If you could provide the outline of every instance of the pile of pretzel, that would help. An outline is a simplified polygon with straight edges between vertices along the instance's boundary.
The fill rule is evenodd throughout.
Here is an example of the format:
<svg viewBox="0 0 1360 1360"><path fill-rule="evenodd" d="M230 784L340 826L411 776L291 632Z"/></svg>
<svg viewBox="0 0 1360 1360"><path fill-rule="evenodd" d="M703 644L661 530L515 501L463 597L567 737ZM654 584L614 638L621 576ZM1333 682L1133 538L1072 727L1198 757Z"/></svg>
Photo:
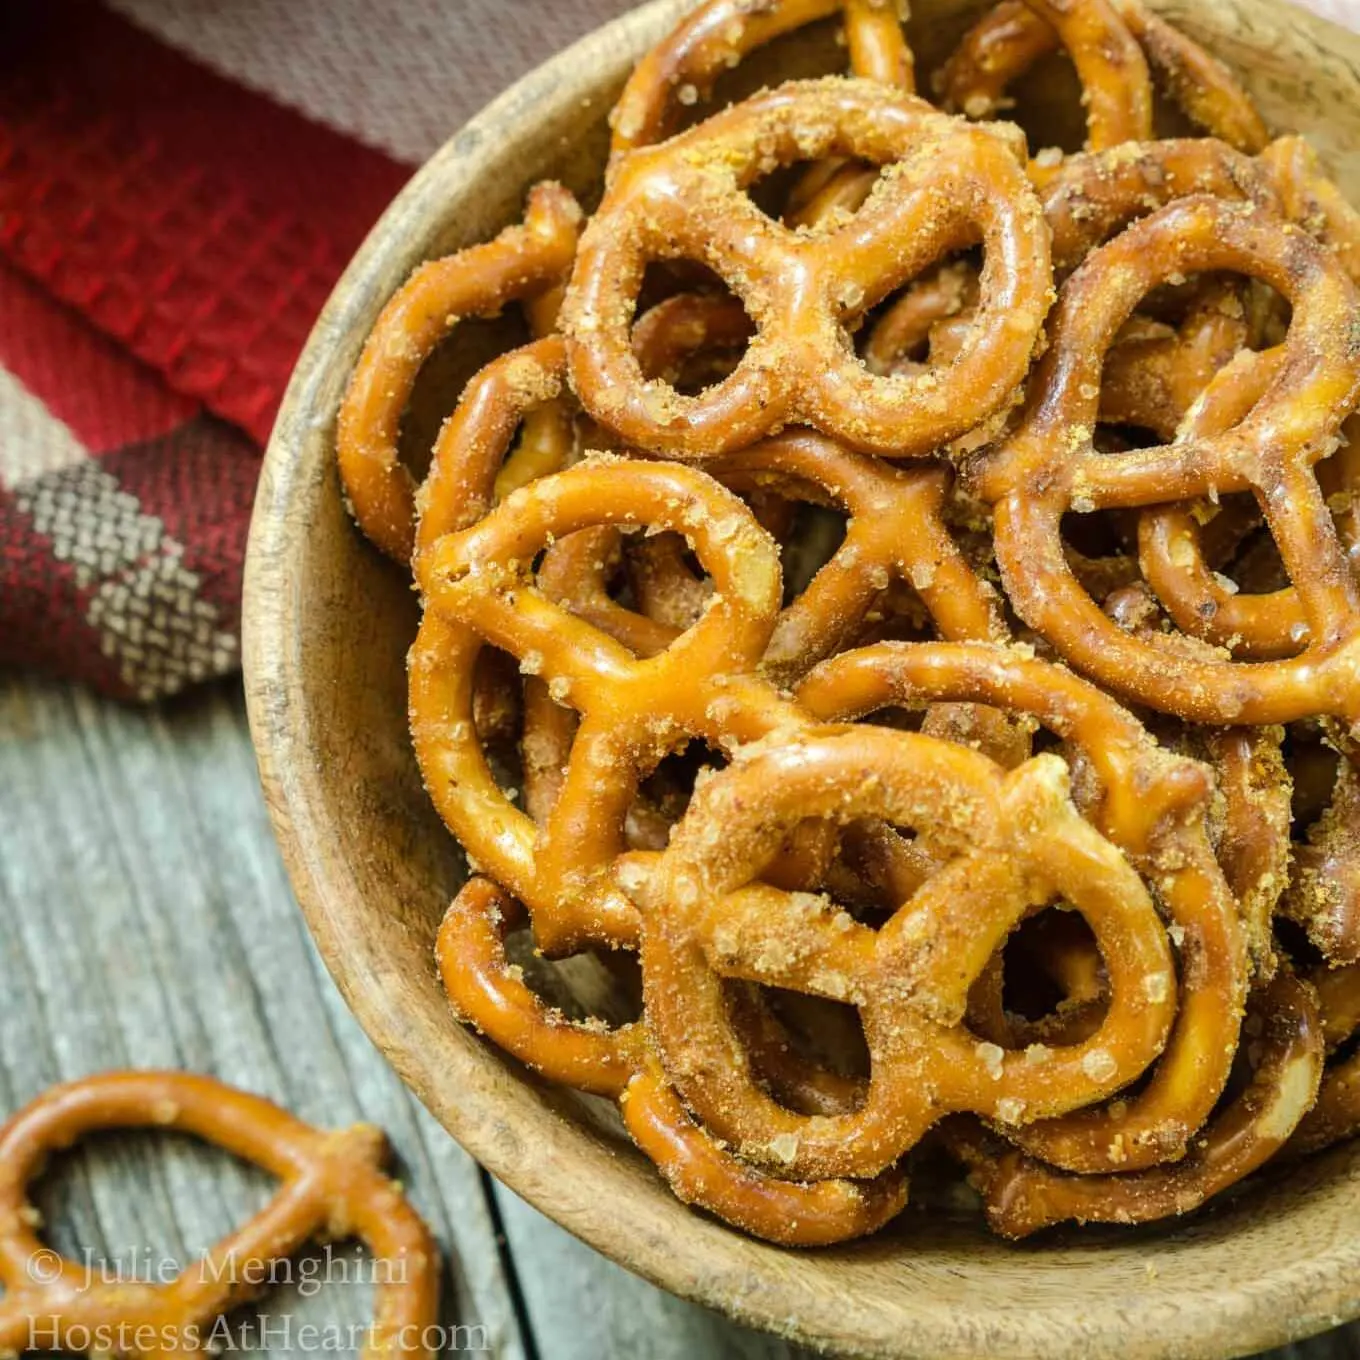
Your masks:
<svg viewBox="0 0 1360 1360"><path fill-rule="evenodd" d="M474 870L438 932L438 966L457 1015L545 1077L618 1102L628 1131L680 1197L761 1238L808 1246L872 1233L904 1207L911 1155L933 1144L962 1161L996 1231L1015 1238L1065 1220L1139 1222L1188 1213L1264 1164L1343 1139L1360 1124L1360 776L1360 528L1345 423L1360 396L1360 221L1297 137L1274 140L1227 69L1135 0L1003 0L970 30L922 98L897 10L880 0L709 0L639 63L615 108L603 197L589 221L559 184L534 187L522 226L418 270L384 308L339 413L338 464L354 518L373 543L413 573L424 615L409 661L411 736L429 794ZM441 429L421 484L398 456L402 417L422 366L458 322L521 304L532 338L475 374ZM827 18L842 21L850 74L789 82L713 112L715 82L757 46ZM1088 125L1084 152L1037 151L998 112L1018 76L1060 47L1076 66ZM637 1006L623 1021L555 1003L536 960L593 956ZM1154 78L1194 136L1154 135Z"/></svg>

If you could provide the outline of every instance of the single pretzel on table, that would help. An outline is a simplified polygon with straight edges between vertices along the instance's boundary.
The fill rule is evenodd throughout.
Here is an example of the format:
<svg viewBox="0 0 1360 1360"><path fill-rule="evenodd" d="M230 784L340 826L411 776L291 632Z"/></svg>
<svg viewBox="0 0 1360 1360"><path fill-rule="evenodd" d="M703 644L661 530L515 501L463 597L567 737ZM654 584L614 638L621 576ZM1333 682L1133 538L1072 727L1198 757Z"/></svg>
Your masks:
<svg viewBox="0 0 1360 1360"><path fill-rule="evenodd" d="M1022 618L1051 642L1065 659L1118 694L1183 719L1221 725L1273 723L1321 714L1360 719L1360 595L1311 466L1332 451L1360 386L1360 336L1351 324L1357 295L1337 261L1308 236L1253 205L1193 196L1175 202L1132 225L1092 254L1064 285L1052 324L1053 343L1036 372L1025 417L1004 445L977 460L971 485L994 509L997 558L1009 597ZM1117 626L1083 590L1063 557L1060 521L1064 513L1150 505L1249 489L1254 491L1308 616L1310 635L1295 658L1250 664L1204 656L1169 639L1134 637ZM1116 332L1143 294L1169 276L1224 269L1261 278L1289 298L1294 310L1276 372L1257 401L1214 400L1217 378L1171 444L1099 455L1090 443L1097 416L1101 362Z"/></svg>
<svg viewBox="0 0 1360 1360"><path fill-rule="evenodd" d="M816 668L796 690L797 701L819 719L842 721L893 707L919 707L937 701L971 701L1031 715L1065 742L1081 807L1095 825L1159 891L1177 938L1182 971L1175 1027L1150 1080L1140 1092L1109 1106L1006 1129L1007 1136L1048 1162L1078 1171L1128 1171L1181 1156L1227 1082L1249 975L1247 943L1237 911L1207 838L1204 815L1210 789L1205 767L1159 748L1131 715L1098 689L1068 672L1002 648L962 644L884 644L833 657ZM1148 980L1148 1001L1178 985L1170 977Z"/></svg>
<svg viewBox="0 0 1360 1360"><path fill-rule="evenodd" d="M560 185L544 182L530 192L524 224L508 228L495 240L422 265L388 302L368 338L341 405L337 430L337 455L344 491L355 520L374 544L403 566L410 562L415 531L415 481L398 454L399 423L423 363L462 318L495 316L509 303L552 294L564 280L575 256L581 212L573 196Z"/></svg>
<svg viewBox="0 0 1360 1360"><path fill-rule="evenodd" d="M211 1079L179 1072L127 1071L94 1076L52 1088L14 1115L0 1130L0 1280L7 1290L0 1300L0 1351L15 1355L31 1348L35 1321L54 1328L60 1349L156 1354L197 1351L213 1321L257 1293L271 1263L288 1257L311 1239L358 1236L381 1264L374 1290L374 1318L362 1353L369 1360L395 1356L432 1356L431 1336L436 1322L440 1264L438 1251L425 1225L381 1167L389 1152L381 1130L363 1123L339 1132L317 1131L272 1103ZM26 1189L51 1155L94 1131L145 1128L186 1132L265 1169L284 1182L274 1199L246 1223L168 1282L106 1281L40 1243Z"/></svg>
<svg viewBox="0 0 1360 1360"><path fill-rule="evenodd" d="M854 448L901 458L929 453L1008 404L1026 370L1048 304L1050 276L1047 236L1021 165L1019 135L964 127L921 101L860 80L793 82L718 114L658 147L637 150L619 163L602 205L585 231L562 313L574 388L589 416L637 448L689 459L734 452L790 422L803 421ZM646 265L657 258L695 258L712 268L741 300L757 331L733 373L698 396L684 396L664 382L644 378L628 331ZM976 323L953 363L913 377L875 377L860 364L843 329L945 252L981 239L985 253ZM847 154L887 168L853 222L822 232L796 234L762 214L743 193L764 165Z"/></svg>
<svg viewBox="0 0 1360 1360"><path fill-rule="evenodd" d="M937 88L945 107L979 120L1007 107L1006 88L1043 56L1062 45L1071 57L1082 85L1087 122L1087 151L1103 151L1124 142L1150 140L1152 108L1148 63L1156 70L1174 101L1205 132L1251 154L1264 149L1268 137L1259 113L1227 68L1137 0L1103 0L1070 6L1045 0L1002 0L970 29L937 77Z"/></svg>

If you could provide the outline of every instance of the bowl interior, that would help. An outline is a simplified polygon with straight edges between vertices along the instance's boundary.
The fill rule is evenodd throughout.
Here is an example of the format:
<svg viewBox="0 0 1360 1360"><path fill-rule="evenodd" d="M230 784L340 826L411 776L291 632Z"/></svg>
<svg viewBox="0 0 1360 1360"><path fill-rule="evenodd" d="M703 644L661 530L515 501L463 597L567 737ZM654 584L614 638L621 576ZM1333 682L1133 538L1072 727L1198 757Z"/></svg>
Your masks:
<svg viewBox="0 0 1360 1360"><path fill-rule="evenodd" d="M432 968L437 923L467 868L425 797L407 738L404 658L418 619L408 580L366 544L345 516L334 467L334 420L343 386L379 307L419 261L488 237L518 216L527 185L556 176L592 202L606 143L604 116L633 59L687 7L683 0L659 0L599 31L519 83L444 146L390 208L337 287L302 356L268 452L252 529L246 593L246 674L251 717L267 798L295 888L321 952L367 1031L429 1108L473 1154L526 1199L592 1245L666 1288L808 1343L877 1355L1236 1355L1305 1335L1360 1313L1360 1238L1354 1231L1360 1147L1342 1150L1270 1179L1180 1228L1051 1236L1018 1249L993 1240L979 1225L908 1211L894 1228L870 1242L800 1254L755 1243L680 1205L622 1136L610 1109L540 1081L453 1021ZM1274 0L1177 0L1155 6L1230 63L1245 80L1274 129L1305 131L1360 202L1360 40ZM414 457L428 444L468 374L513 331L503 322L461 328L422 377L404 433ZM1040 145L1081 141L1072 77L1056 64L1030 79L1031 134ZM743 67L734 85L833 69L843 60L827 24ZM959 0L915 0L911 35L925 72L945 54L975 6Z"/></svg>

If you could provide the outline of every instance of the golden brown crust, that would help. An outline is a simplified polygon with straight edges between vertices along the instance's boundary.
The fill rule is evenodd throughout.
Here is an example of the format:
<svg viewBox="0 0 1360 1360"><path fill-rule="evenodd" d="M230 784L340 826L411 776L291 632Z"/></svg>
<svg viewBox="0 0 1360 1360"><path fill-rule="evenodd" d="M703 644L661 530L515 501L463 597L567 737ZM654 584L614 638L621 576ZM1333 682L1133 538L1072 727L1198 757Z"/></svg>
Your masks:
<svg viewBox="0 0 1360 1360"><path fill-rule="evenodd" d="M271 1102L208 1078L180 1072L124 1071L94 1076L52 1088L10 1118L0 1131L0 1279L6 1291L0 1302L0 1349L15 1355L31 1348L36 1323L56 1330L61 1350L120 1347L151 1353L198 1350L217 1318L253 1296L270 1277L269 1267L316 1238L356 1236L375 1257L374 1319L361 1354L368 1360L399 1356L433 1356L441 1261L428 1229L381 1167L389 1154L383 1132L368 1124L333 1133L311 1128ZM249 1221L187 1266L173 1282L126 1282L101 1279L98 1267L74 1262L41 1243L34 1228L39 1216L27 1199L27 1188L50 1156L94 1131L131 1128L183 1131L255 1164L283 1182L277 1195Z"/></svg>

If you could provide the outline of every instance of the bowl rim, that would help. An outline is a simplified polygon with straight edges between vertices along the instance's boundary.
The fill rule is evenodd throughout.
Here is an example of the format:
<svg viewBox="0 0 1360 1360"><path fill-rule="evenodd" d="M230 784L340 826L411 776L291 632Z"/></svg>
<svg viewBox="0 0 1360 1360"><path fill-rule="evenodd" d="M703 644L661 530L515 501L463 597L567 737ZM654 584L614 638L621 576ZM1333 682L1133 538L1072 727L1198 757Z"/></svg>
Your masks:
<svg viewBox="0 0 1360 1360"><path fill-rule="evenodd" d="M453 1045L439 1068L389 1041L393 1011L381 976L336 964L347 944L334 902L352 891L317 848L324 831L322 778L313 761L301 759L285 715L304 686L297 597L289 582L289 544L301 527L288 510L305 490L334 471L306 453L309 434L334 422L334 408L318 408L318 392L339 338L363 323L373 300L363 283L391 248L390 229L398 219L428 219L475 183L505 121L548 104L608 47L637 56L694 0L650 0L586 35L515 82L443 144L394 198L338 281L298 360L264 457L246 555L242 627L243 670L250 727L271 824L303 916L346 1003L410 1089L472 1156L520 1196L593 1248L662 1288L803 1344L884 1356L1008 1355L1160 1357L1237 1355L1293 1341L1360 1315L1360 1233L1303 1262L1284 1260L1270 1273L1247 1281L1166 1279L1153 1296L1132 1299L1091 1332L1079 1305L1036 1304L1032 1314L989 1312L982 1300L971 1313L917 1299L909 1334L902 1334L903 1318L870 1318L857 1326L844 1293L810 1297L801 1270L779 1265L790 1253L753 1241L695 1214L689 1217L713 1258L708 1269L684 1272L677 1264L674 1239L659 1223L627 1237L627 1257L606 1216L567 1211L554 1196L553 1182L520 1140L487 1136L439 1086L459 1077L485 1091L506 1078L503 1063L489 1079ZM1326 33L1336 27L1310 13L1305 19ZM608 1152L593 1165L602 1177L611 1172Z"/></svg>

